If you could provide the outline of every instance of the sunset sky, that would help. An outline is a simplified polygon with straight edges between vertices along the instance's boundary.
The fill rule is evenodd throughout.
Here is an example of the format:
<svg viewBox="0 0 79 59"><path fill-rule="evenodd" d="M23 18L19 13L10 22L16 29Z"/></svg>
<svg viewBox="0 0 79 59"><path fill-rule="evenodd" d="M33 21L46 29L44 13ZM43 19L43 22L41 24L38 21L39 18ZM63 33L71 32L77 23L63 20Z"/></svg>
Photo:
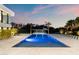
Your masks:
<svg viewBox="0 0 79 59"><path fill-rule="evenodd" d="M78 4L74 4L70 5L71 4L67 5L69 4L65 5L67 4L6 4L5 6L9 8L15 12L15 16L14 16L12 21L16 22L17 23L21 23L25 24L29 23L42 24L43 24L47 21L51 22L52 25L50 26L56 27L60 27L64 26L67 21L71 19L75 19L78 15L79 17L79 5Z"/></svg>

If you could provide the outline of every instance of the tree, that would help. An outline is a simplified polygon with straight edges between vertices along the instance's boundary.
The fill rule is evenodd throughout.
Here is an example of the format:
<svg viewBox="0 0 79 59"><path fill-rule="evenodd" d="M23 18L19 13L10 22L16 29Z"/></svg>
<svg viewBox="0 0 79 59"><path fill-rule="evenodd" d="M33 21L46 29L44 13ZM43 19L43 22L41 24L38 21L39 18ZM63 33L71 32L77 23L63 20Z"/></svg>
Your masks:
<svg viewBox="0 0 79 59"><path fill-rule="evenodd" d="M14 27L16 24L17 23L11 22L12 27Z"/></svg>
<svg viewBox="0 0 79 59"><path fill-rule="evenodd" d="M79 17L76 17L75 22L76 20L79 24Z"/></svg>
<svg viewBox="0 0 79 59"><path fill-rule="evenodd" d="M75 21L74 20L71 20L67 21L67 22L65 26L67 30L72 30L74 27Z"/></svg>
<svg viewBox="0 0 79 59"><path fill-rule="evenodd" d="M32 32L32 23L30 23L30 35Z"/></svg>
<svg viewBox="0 0 79 59"><path fill-rule="evenodd" d="M45 22L48 28L48 35L49 33L49 26L52 24L49 22Z"/></svg>
<svg viewBox="0 0 79 59"><path fill-rule="evenodd" d="M78 27L79 27L79 17L76 17L75 22L75 26Z"/></svg>

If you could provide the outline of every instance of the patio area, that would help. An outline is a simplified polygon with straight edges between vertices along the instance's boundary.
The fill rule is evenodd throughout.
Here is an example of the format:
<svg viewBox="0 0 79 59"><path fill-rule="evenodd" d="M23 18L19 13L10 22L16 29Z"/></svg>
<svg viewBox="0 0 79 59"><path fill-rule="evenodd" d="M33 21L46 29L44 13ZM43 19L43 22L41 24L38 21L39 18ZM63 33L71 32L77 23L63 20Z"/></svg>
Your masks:
<svg viewBox="0 0 79 59"><path fill-rule="evenodd" d="M72 37L72 36L63 35L57 34L52 34L52 36L56 38L60 41L69 46L71 47L65 47L67 48L63 47L11 47L13 46L21 41L28 36L30 35L28 34L21 34L10 38L7 40L0 40L0 54L3 55L37 55L46 54L44 55L48 54L46 55L50 54L59 55L65 54L63 55L73 54L71 55L75 54L79 54L79 38L78 40L73 38Z"/></svg>

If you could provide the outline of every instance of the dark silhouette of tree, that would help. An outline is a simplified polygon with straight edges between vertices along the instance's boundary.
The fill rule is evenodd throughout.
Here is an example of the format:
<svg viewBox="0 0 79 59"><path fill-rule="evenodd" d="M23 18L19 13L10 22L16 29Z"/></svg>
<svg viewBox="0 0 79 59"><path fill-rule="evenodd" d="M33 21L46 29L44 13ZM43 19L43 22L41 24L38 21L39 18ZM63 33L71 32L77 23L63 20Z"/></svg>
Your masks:
<svg viewBox="0 0 79 59"><path fill-rule="evenodd" d="M45 22L48 28L48 35L49 33L49 26L52 24L49 22Z"/></svg>
<svg viewBox="0 0 79 59"><path fill-rule="evenodd" d="M67 21L67 22L65 26L66 29L68 30L72 30L74 26L75 22L74 20L71 20Z"/></svg>
<svg viewBox="0 0 79 59"><path fill-rule="evenodd" d="M14 27L16 24L17 23L11 22L12 27Z"/></svg>
<svg viewBox="0 0 79 59"><path fill-rule="evenodd" d="M21 28L19 29L19 33L32 33L37 31L35 30L40 30L38 29L43 30L44 30L44 32L48 33L48 26L46 25L41 25L29 23L27 24ZM54 28L53 27L49 27L49 33L54 33Z"/></svg>

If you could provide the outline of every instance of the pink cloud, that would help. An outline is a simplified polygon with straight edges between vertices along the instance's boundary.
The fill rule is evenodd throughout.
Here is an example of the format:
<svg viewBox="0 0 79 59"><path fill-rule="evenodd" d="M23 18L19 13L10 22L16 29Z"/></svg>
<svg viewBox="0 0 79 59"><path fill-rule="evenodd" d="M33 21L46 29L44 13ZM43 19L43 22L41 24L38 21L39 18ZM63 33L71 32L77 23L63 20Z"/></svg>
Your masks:
<svg viewBox="0 0 79 59"><path fill-rule="evenodd" d="M59 14L64 14L71 13L77 16L79 16L79 5L73 5L75 6L72 5L70 6L62 6L60 11Z"/></svg>
<svg viewBox="0 0 79 59"><path fill-rule="evenodd" d="M51 5L43 6L41 5L35 8L32 12L32 14L34 14L38 13L43 10L47 8L53 7L55 5L49 4Z"/></svg>
<svg viewBox="0 0 79 59"><path fill-rule="evenodd" d="M31 13L25 12L17 12L15 16L14 18L13 16L13 21L19 24L21 23L24 24L30 23L37 24L42 25L40 24L45 24L45 21L48 21L48 18L46 17L41 17L35 18L27 17L30 15L27 15ZM33 14L33 16L34 16L34 15Z"/></svg>

